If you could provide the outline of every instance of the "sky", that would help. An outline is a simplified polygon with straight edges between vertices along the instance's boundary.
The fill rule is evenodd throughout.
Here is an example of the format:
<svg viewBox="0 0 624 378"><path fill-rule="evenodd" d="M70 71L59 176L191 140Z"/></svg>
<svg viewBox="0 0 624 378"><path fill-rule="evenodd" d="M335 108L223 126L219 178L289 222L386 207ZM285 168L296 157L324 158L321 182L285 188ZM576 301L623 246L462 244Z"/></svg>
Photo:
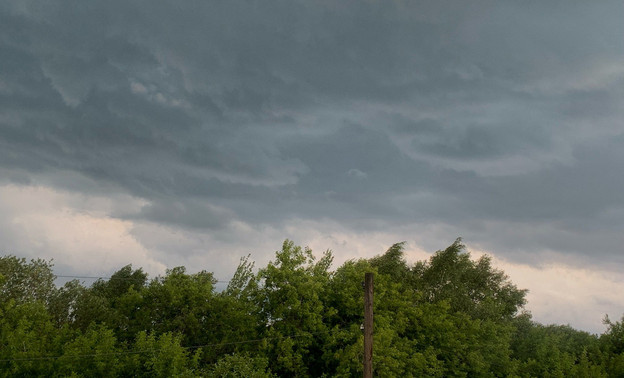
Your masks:
<svg viewBox="0 0 624 378"><path fill-rule="evenodd" d="M376 256L396 242L406 241L406 258L410 263L426 259L461 236L474 258L486 253L521 288L529 289L527 308L537 322L563 324L596 333L604 331L603 316L618 320L624 312L624 83L624 4L620 1L334 1L284 0L172 1L165 0L53 1L8 0L0 3L0 252L27 258L53 259L56 275L108 275L129 263L155 276L182 264L191 272L204 269L227 281L242 256L250 255L259 268L269 262L286 238L320 253L331 248L337 267L346 260Z"/></svg>

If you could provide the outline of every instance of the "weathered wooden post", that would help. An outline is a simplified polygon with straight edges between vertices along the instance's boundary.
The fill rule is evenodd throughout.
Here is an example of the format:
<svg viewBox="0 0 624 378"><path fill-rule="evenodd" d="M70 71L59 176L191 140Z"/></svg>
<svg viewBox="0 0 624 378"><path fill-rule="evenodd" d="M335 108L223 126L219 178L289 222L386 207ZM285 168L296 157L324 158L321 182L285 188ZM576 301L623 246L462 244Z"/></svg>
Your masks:
<svg viewBox="0 0 624 378"><path fill-rule="evenodd" d="M364 378L372 378L373 376L372 360L373 356L373 306L374 286L373 273L365 273L364 291L364 358L363 365L364 369L363 374Z"/></svg>

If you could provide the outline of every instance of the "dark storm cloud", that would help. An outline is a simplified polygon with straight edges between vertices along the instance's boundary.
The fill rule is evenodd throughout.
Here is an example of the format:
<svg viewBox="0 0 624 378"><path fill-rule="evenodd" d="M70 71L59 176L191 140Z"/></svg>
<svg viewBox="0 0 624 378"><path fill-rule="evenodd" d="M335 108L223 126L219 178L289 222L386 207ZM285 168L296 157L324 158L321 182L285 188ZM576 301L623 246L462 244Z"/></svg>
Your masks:
<svg viewBox="0 0 624 378"><path fill-rule="evenodd" d="M59 179L76 173L108 188L143 198L148 203L140 212L113 215L182 227L217 230L237 220L254 224L284 225L291 219L334 219L359 230L407 224L440 223L469 230L489 221L504 224L543 222L559 232L587 233L601 224L622 225L621 149L624 45L621 3L605 2L598 4L553 1L517 4L496 2L383 2L235 1L221 2L113 1L92 3L15 1L0 5L0 165L6 173L2 179L22 184L38 180L78 191L104 190L78 180ZM491 237L488 246L505 250L505 239ZM606 244L592 252L607 256L615 254ZM484 245L488 235L474 234Z"/></svg>

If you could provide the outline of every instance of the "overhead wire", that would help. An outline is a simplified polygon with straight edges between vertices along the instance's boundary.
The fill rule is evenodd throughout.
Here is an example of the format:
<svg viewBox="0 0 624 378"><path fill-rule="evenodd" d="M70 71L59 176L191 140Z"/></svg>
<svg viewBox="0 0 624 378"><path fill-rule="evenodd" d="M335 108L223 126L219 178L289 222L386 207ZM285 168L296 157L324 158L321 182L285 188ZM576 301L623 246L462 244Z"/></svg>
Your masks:
<svg viewBox="0 0 624 378"><path fill-rule="evenodd" d="M138 280L141 278L133 277L125 277L103 276L90 276L70 275L55 275L56 278L63 278L86 279L93 279L98 280L96 279L109 280ZM216 280L215 283L227 283L231 282L231 280Z"/></svg>
<svg viewBox="0 0 624 378"><path fill-rule="evenodd" d="M64 358L76 358L97 357L112 356L116 355L149 353L158 352L165 349L163 348L151 348L149 349L99 353L70 355L43 356L31 357L21 357L6 359L0 359L0 362L33 361L46 360L54 360ZM211 347L219 347L231 345L236 345L280 339L294 338L309 337L313 335L320 334L332 333L342 329L344 327L339 327L330 330L311 332L304 334L296 334L281 336L269 337L222 343L216 343L192 346L181 346L182 349L195 349Z"/></svg>

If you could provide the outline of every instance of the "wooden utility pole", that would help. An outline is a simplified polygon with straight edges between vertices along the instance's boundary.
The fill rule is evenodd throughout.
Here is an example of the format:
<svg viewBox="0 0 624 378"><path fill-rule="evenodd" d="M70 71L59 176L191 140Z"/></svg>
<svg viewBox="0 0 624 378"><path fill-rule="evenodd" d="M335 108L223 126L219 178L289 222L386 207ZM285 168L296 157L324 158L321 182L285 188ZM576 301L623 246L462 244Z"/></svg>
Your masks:
<svg viewBox="0 0 624 378"><path fill-rule="evenodd" d="M363 376L365 378L372 378L373 376L372 360L373 356L373 302L374 286L373 273L365 273L364 292L364 358L363 365L364 369Z"/></svg>

